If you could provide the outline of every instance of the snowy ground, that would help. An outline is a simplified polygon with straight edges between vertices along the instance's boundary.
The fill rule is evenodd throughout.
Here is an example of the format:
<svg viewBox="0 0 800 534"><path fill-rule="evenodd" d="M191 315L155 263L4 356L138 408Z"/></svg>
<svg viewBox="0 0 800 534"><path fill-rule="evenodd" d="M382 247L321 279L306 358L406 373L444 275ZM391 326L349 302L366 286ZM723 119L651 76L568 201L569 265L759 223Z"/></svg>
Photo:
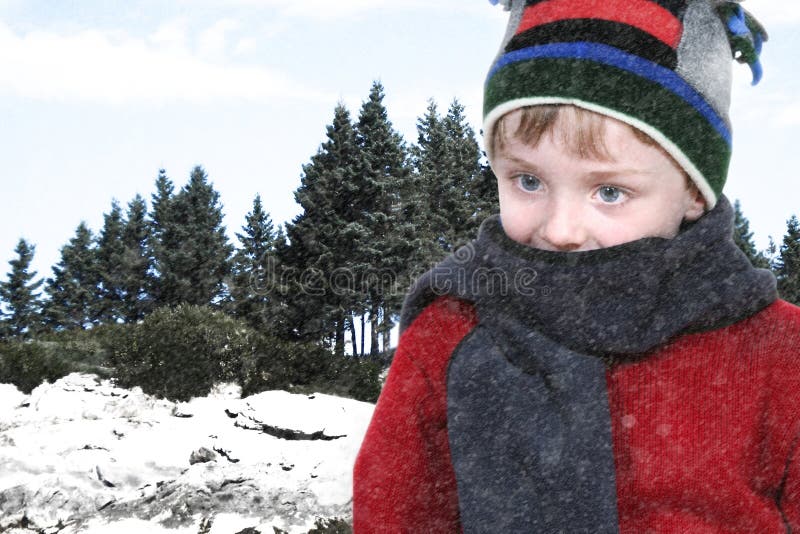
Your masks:
<svg viewBox="0 0 800 534"><path fill-rule="evenodd" d="M236 386L221 387L210 396L178 404L147 396L139 389L123 390L92 375L73 374L52 384L43 384L26 397L11 385L0 385L0 532L17 533L29 532L110 534L129 533L186 533L231 534L253 527L249 532L274 533L273 526L292 533L307 532L318 518L351 518L351 468L373 410L372 404L320 394L299 395L273 390L240 400Z"/></svg>

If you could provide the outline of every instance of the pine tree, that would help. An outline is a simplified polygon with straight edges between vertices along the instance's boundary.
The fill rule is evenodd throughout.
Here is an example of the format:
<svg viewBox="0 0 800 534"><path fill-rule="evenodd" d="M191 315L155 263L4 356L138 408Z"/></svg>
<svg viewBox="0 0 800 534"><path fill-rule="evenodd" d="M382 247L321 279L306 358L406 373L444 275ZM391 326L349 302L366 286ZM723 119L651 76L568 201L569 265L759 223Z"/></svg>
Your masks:
<svg viewBox="0 0 800 534"><path fill-rule="evenodd" d="M136 195L133 200L129 202L122 232L123 255L122 260L122 300L120 308L121 315L124 321L130 323L142 320L152 309L152 298L148 292L150 284L151 259L147 248L150 237L150 227L146 220L147 209L145 200L140 195Z"/></svg>
<svg viewBox="0 0 800 534"><path fill-rule="evenodd" d="M234 256L231 288L232 306L233 314L244 319L255 328L263 332L279 333L282 329L274 323L279 320L278 314L280 303L275 278L278 271L276 248L277 242L283 238L281 231L276 231L269 214L264 211L260 195L256 195L252 209L246 216L242 233L235 233L241 245Z"/></svg>
<svg viewBox="0 0 800 534"><path fill-rule="evenodd" d="M768 236L768 244L767 248L762 252L767 261L769 268L775 272L778 255L778 247L774 240L772 236Z"/></svg>
<svg viewBox="0 0 800 534"><path fill-rule="evenodd" d="M408 259L413 253L415 244L408 236L412 221L404 221L402 217L403 193L412 187L405 146L401 136L393 129L384 103L384 87L378 82L373 82L368 98L362 105L356 127L358 143L363 161L363 171L352 193L357 209L357 218L349 222L348 230L355 245L351 258L353 272L361 274L357 279L358 294L356 308L370 307L371 355L378 353L378 334L383 334L383 346L388 349L388 335L393 326L393 318L400 312L395 285L404 283L408 277Z"/></svg>
<svg viewBox="0 0 800 534"><path fill-rule="evenodd" d="M775 269L778 280L778 288L781 298L790 302L800 305L800 222L796 216L792 216L787 222L787 232L784 237L779 250L779 255L775 263Z"/></svg>
<svg viewBox="0 0 800 534"><path fill-rule="evenodd" d="M412 151L416 180L416 198L409 199L408 205L413 207L418 218L419 237L427 242L418 247L420 255L417 265L422 270L477 236L478 227L485 217L497 211L498 202L495 181L490 169L482 161L482 155L473 130L466 121L463 107L456 99L452 102L445 117L439 115L435 101L431 100L425 114L417 121L418 139Z"/></svg>
<svg viewBox="0 0 800 534"><path fill-rule="evenodd" d="M229 242L223 224L222 206L219 201L219 193L214 189L202 167L196 166L192 171L188 184L175 196L175 212L178 218L178 224L173 228L178 234L180 245L174 257L176 261L172 266L178 281L179 292L178 296L179 302L197 305L210 305L219 303L225 296L226 288L223 281L230 273L233 248Z"/></svg>
<svg viewBox="0 0 800 534"><path fill-rule="evenodd" d="M75 235L61 250L61 258L58 264L53 267L53 277L48 279L45 290L49 297L44 309L45 319L48 326L57 329L87 328L99 321L95 304L98 297L99 278L96 252L92 233L83 221L77 227Z"/></svg>
<svg viewBox="0 0 800 534"><path fill-rule="evenodd" d="M468 242L476 237L479 226L486 216L497 211L498 202L496 186L487 174L481 164L482 155L474 131L467 122L464 113L464 107L457 100L453 100L442 122L446 133L445 143L446 153L443 172L450 174L448 180L452 184L450 206L447 211L450 234L449 240L452 249Z"/></svg>
<svg viewBox="0 0 800 534"><path fill-rule="evenodd" d="M152 299L153 308L171 304L175 306L179 301L177 285L172 267L174 252L180 244L178 240L177 217L174 206L175 202L173 182L167 177L165 169L160 169L155 183L156 191L151 197L151 207L147 245L148 253L153 269L152 275L149 279L149 293Z"/></svg>
<svg viewBox="0 0 800 534"><path fill-rule="evenodd" d="M363 164L348 110L340 103L335 107L333 122L326 129L327 139L303 169L300 186L295 193L295 200L304 209L286 228L290 245L281 251L281 261L288 268L293 270L296 276L293 280L292 320L297 326L296 336L310 340L322 340L332 344L336 353L343 354L346 319L349 313L348 305L353 299L347 284L336 283L336 292L331 285L331 278L336 271L348 277L348 256L354 245L354 236L344 232L349 222L354 220L358 208L353 201L354 185L359 179Z"/></svg>
<svg viewBox="0 0 800 534"><path fill-rule="evenodd" d="M153 290L156 304L173 306L182 303L198 305L217 305L224 299L226 290L224 281L231 271L230 258L233 252L222 225L223 215L218 193L214 189L202 167L196 166L192 171L187 185L174 195L171 181L161 171L156 183L157 192L154 196L151 219L152 235L151 247L156 274Z"/></svg>
<svg viewBox="0 0 800 534"><path fill-rule="evenodd" d="M38 291L43 283L41 279L34 281L38 273L29 271L35 251L35 246L31 245L24 239L20 239L15 250L17 257L9 262L11 268L6 282L0 283L0 297L5 305L6 311L3 315L2 328L4 335L24 338L36 333L41 326L41 309L42 305Z"/></svg>
<svg viewBox="0 0 800 534"><path fill-rule="evenodd" d="M745 254L754 266L760 268L769 268L769 261L763 253L758 251L753 239L753 234L749 228L749 220L743 215L740 202L737 198L734 203L734 231L733 238L735 243Z"/></svg>
<svg viewBox="0 0 800 534"><path fill-rule="evenodd" d="M477 205L475 223L479 228L482 223L488 216L499 213L499 205L497 179L488 162L484 157L481 164L481 171L480 176L470 184L471 193Z"/></svg>
<svg viewBox="0 0 800 534"><path fill-rule="evenodd" d="M104 215L104 224L97 239L97 264L99 280L99 298L94 304L96 309L95 313L101 322L113 323L122 318L122 304L124 296L125 265L124 260L125 249L122 237L124 224L121 207L117 201L113 199L110 211Z"/></svg>
<svg viewBox="0 0 800 534"><path fill-rule="evenodd" d="M450 225L448 218L448 209L451 205L454 185L451 181L451 174L444 171L447 164L446 131L435 101L431 99L424 116L418 119L417 124L418 137L416 145L412 149L412 157L415 173L414 195L406 200L416 216L418 232L424 248L419 250L417 262L429 266L443 258L452 249Z"/></svg>

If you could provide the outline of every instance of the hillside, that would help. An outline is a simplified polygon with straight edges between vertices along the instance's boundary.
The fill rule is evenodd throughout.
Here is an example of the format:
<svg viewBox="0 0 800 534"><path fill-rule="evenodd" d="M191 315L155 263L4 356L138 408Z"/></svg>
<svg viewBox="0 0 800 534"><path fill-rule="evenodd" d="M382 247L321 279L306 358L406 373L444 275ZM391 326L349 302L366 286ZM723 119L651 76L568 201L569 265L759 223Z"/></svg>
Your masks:
<svg viewBox="0 0 800 534"><path fill-rule="evenodd" d="M302 395L273 390L241 399L237 386L219 386L211 395L184 403L175 403L145 395L140 389L125 390L93 375L72 374L52 384L43 384L26 396L10 385L0 385L0 531L18 534L35 532L107 534L149 532L224 534L240 533L308 532L319 518L351 520L351 468L374 405L322 394Z"/></svg>

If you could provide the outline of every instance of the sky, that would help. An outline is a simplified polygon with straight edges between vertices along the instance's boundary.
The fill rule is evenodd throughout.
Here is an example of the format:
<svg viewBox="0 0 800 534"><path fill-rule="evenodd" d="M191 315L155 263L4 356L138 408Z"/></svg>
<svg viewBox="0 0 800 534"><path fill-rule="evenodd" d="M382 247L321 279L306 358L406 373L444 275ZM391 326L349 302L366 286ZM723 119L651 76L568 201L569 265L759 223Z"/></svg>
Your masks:
<svg viewBox="0 0 800 534"><path fill-rule="evenodd" d="M185 184L194 165L202 165L221 196L226 224L233 243L257 192L276 223L288 221L300 211L292 195L299 185L302 167L319 148L337 102L343 102L355 118L375 79L384 84L389 118L408 143L416 141L416 122L432 97L443 112L455 97L465 106L468 120L479 132L483 80L505 30L507 13L483 0L0 0L0 280L6 274L21 236L37 246L33 269L46 278L81 220L98 232L114 198L124 206L138 193L149 201L159 169L163 167L178 189ZM739 199L760 247L766 246L768 235L780 241L790 215L800 213L800 181L796 176L800 130L800 75L795 67L800 38L800 1L748 0L743 4L763 22L771 36L763 52L764 80L751 88L749 68L734 64L733 106L734 148L726 195Z"/></svg>

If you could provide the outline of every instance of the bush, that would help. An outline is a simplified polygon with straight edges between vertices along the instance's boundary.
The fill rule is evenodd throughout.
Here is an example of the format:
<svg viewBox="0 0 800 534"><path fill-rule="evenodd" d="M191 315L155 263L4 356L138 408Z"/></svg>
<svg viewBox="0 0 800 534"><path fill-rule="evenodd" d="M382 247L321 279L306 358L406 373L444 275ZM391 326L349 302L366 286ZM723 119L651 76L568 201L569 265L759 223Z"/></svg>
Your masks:
<svg viewBox="0 0 800 534"><path fill-rule="evenodd" d="M207 396L215 382L236 381L242 374L242 361L251 357L254 336L251 330L241 321L206 307L181 305L174 308L162 308L155 311L138 324L129 325L110 340L110 359L115 368L115 375L118 385L125 387L139 386L147 393L178 401L185 401L197 396Z"/></svg>
<svg viewBox="0 0 800 534"><path fill-rule="evenodd" d="M74 371L68 363L56 355L44 344L37 342L10 341L0 344L0 383L12 383L22 392L28 394L36 387L45 381L53 382Z"/></svg>
<svg viewBox="0 0 800 534"><path fill-rule="evenodd" d="M381 387L379 376L381 369L380 363L343 356L336 356L321 346L310 343L291 342L264 336L257 341L254 354L244 361L239 381L242 387L242 395L246 396L269 390L280 389L289 391L307 393L316 392L348 397L363 401L374 402L380 393Z"/></svg>
<svg viewBox="0 0 800 534"><path fill-rule="evenodd" d="M113 324L109 325L99 325L87 330L75 329L41 334L36 337L36 341L46 348L51 355L56 356L62 360L70 367L71 371L96 374L102 378L109 378L111 374L109 355L111 341L117 338L128 326L120 324Z"/></svg>
<svg viewBox="0 0 800 534"><path fill-rule="evenodd" d="M279 389L290 390L297 386L308 385L318 380L325 372L331 357L328 351L314 344L288 341L262 335L256 342L254 353L243 362L239 382L242 387L242 395L247 396L263 391Z"/></svg>
<svg viewBox="0 0 800 534"><path fill-rule="evenodd" d="M22 391L28 393L38 385L45 381L52 382L72 372L92 373L106 379L111 376L108 359L108 340L117 336L120 331L126 327L122 325L96 326L88 330L74 329L57 332L41 333L33 340L25 341L18 339L0 343L0 382L15 384Z"/></svg>
<svg viewBox="0 0 800 534"><path fill-rule="evenodd" d="M346 356L340 357L329 355L329 363L324 375L309 385L303 392L319 392L369 402L375 402L381 390L381 384L379 376L381 369L380 364L370 359L360 359Z"/></svg>

